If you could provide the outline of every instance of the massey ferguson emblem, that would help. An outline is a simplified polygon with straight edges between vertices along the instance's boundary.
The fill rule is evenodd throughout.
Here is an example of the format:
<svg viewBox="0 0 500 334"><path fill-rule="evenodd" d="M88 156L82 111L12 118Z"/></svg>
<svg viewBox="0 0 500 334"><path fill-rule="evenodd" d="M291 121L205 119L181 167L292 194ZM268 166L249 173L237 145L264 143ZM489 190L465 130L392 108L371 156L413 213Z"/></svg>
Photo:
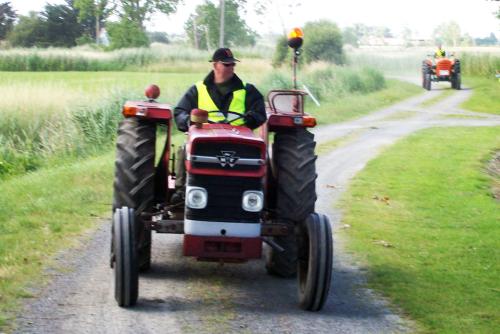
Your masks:
<svg viewBox="0 0 500 334"><path fill-rule="evenodd" d="M220 164L222 167L226 167L228 164L230 167L234 167L239 158L240 157L235 157L235 152L233 151L221 151L221 154L223 154L216 157L219 159Z"/></svg>

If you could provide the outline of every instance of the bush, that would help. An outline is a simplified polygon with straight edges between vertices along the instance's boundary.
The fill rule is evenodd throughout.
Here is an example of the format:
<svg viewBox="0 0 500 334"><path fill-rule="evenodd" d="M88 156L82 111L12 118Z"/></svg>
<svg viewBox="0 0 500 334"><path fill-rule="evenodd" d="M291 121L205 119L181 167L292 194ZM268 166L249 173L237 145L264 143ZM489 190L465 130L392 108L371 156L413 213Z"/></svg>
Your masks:
<svg viewBox="0 0 500 334"><path fill-rule="evenodd" d="M321 20L319 21L306 23L304 30L304 43L303 47L304 53L304 59L307 64L315 61L325 61L340 65L345 63L345 56L342 48L343 44L341 31L335 23L327 20Z"/></svg>
<svg viewBox="0 0 500 334"><path fill-rule="evenodd" d="M161 43L168 44L169 42L169 40L167 34L164 32L156 31L154 32L147 32L147 34L148 38L151 43Z"/></svg>
<svg viewBox="0 0 500 334"><path fill-rule="evenodd" d="M13 30L8 34L8 40L11 45L16 46L25 47L42 46L46 46L45 42L47 33L47 26L45 22L32 11L29 16L19 16L19 22L15 25Z"/></svg>
<svg viewBox="0 0 500 334"><path fill-rule="evenodd" d="M110 45L111 50L123 48L138 47L142 47L149 46L149 40L147 35L143 29L136 23L126 19L123 19L119 22L113 23L108 23L108 28L107 26L111 44Z"/></svg>
<svg viewBox="0 0 500 334"><path fill-rule="evenodd" d="M358 68L330 66L313 70L305 73L300 77L304 78L299 82L299 86L305 84L314 95L319 99L332 99L352 94L365 94L380 90L386 87L385 79L382 73L372 68ZM264 80L262 84L263 91L274 89L285 89L292 88L291 75L282 71L272 71Z"/></svg>
<svg viewBox="0 0 500 334"><path fill-rule="evenodd" d="M278 38L273 56L272 65L275 69L276 68L282 65L289 56L291 54L290 49L287 43L287 38L286 36L282 36Z"/></svg>

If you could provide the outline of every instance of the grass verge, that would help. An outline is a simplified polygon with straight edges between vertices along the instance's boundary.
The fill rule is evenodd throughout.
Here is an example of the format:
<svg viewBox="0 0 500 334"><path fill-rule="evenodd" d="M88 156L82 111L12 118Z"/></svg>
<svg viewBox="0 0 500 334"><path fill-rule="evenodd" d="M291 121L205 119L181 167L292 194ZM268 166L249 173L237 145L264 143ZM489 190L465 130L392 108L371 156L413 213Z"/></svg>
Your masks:
<svg viewBox="0 0 500 334"><path fill-rule="evenodd" d="M429 107L438 103L450 96L454 94L456 91L452 89L449 89L442 91L440 94L430 99L426 100L419 105L422 107Z"/></svg>
<svg viewBox="0 0 500 334"><path fill-rule="evenodd" d="M103 156L53 168L42 169L1 183L0 202L0 328L6 325L6 321L18 304L20 298L30 296L26 289L27 282L39 283L42 268L47 265L48 259L58 250L73 245L76 236L95 224L97 217L109 216L111 205L113 154L109 153Z"/></svg>
<svg viewBox="0 0 500 334"><path fill-rule="evenodd" d="M320 108L308 101L307 111L311 114L317 117L319 124L324 124L344 121L363 116L373 111L390 105L416 95L422 93L422 89L416 85L392 79L386 79L386 88L367 94L354 94L345 96L341 98L335 99L322 103Z"/></svg>
<svg viewBox="0 0 500 334"><path fill-rule="evenodd" d="M78 160L55 167L49 166L25 175L11 178L0 183L2 191L0 193L0 330L6 327L9 319L17 308L22 298L31 296L26 287L30 284L42 284L41 271L50 263L50 259L58 250L73 246L77 237L92 227L103 218L109 218L111 211L114 164L114 151L96 157ZM183 133L176 133L172 138L173 144L180 145L184 139ZM157 142L157 154L161 154L162 145L166 136L160 135Z"/></svg>
<svg viewBox="0 0 500 334"><path fill-rule="evenodd" d="M500 203L493 198L491 188L494 180L484 171L493 151L500 148L499 127L493 128L458 128L425 130L403 140L369 163L353 182L348 193L344 196L341 205L344 212L344 222L352 227L346 231L350 250L358 254L369 267L369 285L391 298L393 302L421 324L425 333L495 333L500 326L500 288L498 278L500 274L500 224Z"/></svg>
<svg viewBox="0 0 500 334"><path fill-rule="evenodd" d="M495 114L500 115L500 82L494 78L469 77L464 80L466 85L472 88L472 94L471 98L464 102L461 106L462 108L474 111Z"/></svg>

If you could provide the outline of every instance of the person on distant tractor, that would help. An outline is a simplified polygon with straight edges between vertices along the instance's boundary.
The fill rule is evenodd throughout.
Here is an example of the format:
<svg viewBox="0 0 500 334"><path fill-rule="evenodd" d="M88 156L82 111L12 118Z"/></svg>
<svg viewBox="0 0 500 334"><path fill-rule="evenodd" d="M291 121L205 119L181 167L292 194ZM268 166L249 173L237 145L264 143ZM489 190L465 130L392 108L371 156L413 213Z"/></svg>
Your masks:
<svg viewBox="0 0 500 334"><path fill-rule="evenodd" d="M441 58L446 57L446 53L444 49L442 48L442 44L439 44L437 50L435 52L434 57L437 58Z"/></svg>
<svg viewBox="0 0 500 334"><path fill-rule="evenodd" d="M222 122L235 119L229 124L246 126L251 129L255 129L265 122L267 118L263 96L254 85L242 81L234 72L235 64L240 61L234 57L232 51L228 48L219 48L214 53L210 61L214 69L203 80L190 87L181 99L174 110L174 115L177 127L180 131L185 132L189 130L191 110L198 108L209 111L209 121ZM176 171L176 191L171 199L171 203L178 203L184 200L185 170L185 147L181 146L178 151ZM238 113L242 117L236 119Z"/></svg>

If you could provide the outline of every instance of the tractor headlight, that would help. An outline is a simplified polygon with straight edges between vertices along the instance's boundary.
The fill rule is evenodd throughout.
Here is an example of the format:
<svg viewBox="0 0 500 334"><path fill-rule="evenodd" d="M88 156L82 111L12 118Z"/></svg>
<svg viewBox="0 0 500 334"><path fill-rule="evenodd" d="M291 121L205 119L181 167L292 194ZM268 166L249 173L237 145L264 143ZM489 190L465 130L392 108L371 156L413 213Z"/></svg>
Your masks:
<svg viewBox="0 0 500 334"><path fill-rule="evenodd" d="M242 206L245 211L254 212L258 212L262 210L263 206L263 193L260 191L245 191L243 195L242 202Z"/></svg>
<svg viewBox="0 0 500 334"><path fill-rule="evenodd" d="M206 189L199 187L197 187L187 186L186 193L186 206L193 209L202 209L206 207L208 197Z"/></svg>

